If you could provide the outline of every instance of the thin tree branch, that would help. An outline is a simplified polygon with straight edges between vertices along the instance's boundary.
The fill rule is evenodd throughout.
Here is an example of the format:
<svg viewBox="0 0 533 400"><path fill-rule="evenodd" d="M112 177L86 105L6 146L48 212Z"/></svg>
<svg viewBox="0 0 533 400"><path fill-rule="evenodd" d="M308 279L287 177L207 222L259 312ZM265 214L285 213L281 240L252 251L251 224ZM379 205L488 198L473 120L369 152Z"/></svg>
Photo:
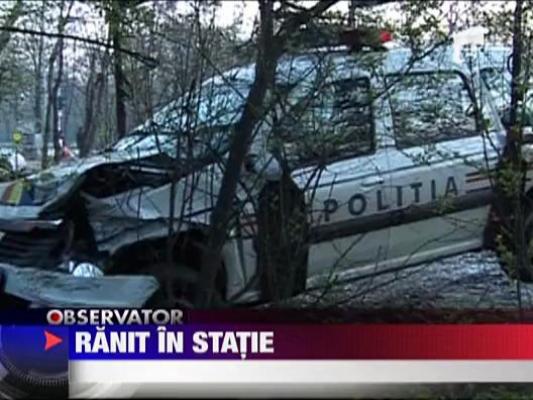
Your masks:
<svg viewBox="0 0 533 400"><path fill-rule="evenodd" d="M2 31L30 35L41 36L53 38L72 40L112 49L124 53L141 62L150 68L155 68L158 64L157 60L149 56L144 55L138 52L120 47L116 47L111 44L96 39L86 38L74 35L62 33L54 33L29 29L6 26L1 26L0 31Z"/></svg>

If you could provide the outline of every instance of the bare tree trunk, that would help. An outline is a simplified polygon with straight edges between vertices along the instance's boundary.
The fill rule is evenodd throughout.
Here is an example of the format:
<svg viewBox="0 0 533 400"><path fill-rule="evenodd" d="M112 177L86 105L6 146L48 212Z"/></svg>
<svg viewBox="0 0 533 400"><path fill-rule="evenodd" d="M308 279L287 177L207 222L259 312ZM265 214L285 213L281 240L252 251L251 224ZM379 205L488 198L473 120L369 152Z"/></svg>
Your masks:
<svg viewBox="0 0 533 400"><path fill-rule="evenodd" d="M90 70L85 89L85 109L84 122L77 135L77 139L80 156L85 157L89 155L94 146L97 130L97 124L94 117L100 112L103 106L103 100L104 90L106 86L106 75L109 62L109 54L108 49L98 61L98 53L95 49L90 56Z"/></svg>
<svg viewBox="0 0 533 400"><path fill-rule="evenodd" d="M46 108L44 129L42 139L43 141L42 146L41 167L44 169L48 167L48 142L50 138L50 123L52 111L53 97L53 81L55 65L55 60L57 56L59 49L59 40L55 45L50 55L48 65L47 88L47 104Z"/></svg>
<svg viewBox="0 0 533 400"><path fill-rule="evenodd" d="M116 102L116 114L117 132L118 138L123 137L126 133L126 105L125 107L126 93L124 88L125 86L125 81L124 74L122 68L122 57L119 52L115 55L114 74L115 78ZM116 40L113 41L116 43Z"/></svg>
<svg viewBox="0 0 533 400"><path fill-rule="evenodd" d="M14 5L9 12L3 27L13 27L19 18L22 14L23 4L22 0L17 0ZM0 55L8 44L11 37L12 32L5 30L0 32Z"/></svg>
<svg viewBox="0 0 533 400"><path fill-rule="evenodd" d="M114 59L114 63L113 67L114 71L115 91L115 100L117 132L118 138L123 137L126 133L126 105L125 105L127 94L125 89L126 83L123 67L123 60L121 51L116 51L122 46L122 22L123 6L118 2L112 2L109 14L109 28L112 45L115 50L113 55Z"/></svg>
<svg viewBox="0 0 533 400"><path fill-rule="evenodd" d="M37 57L35 65L35 72L34 95L33 113L34 115L34 129L35 133L42 133L42 107L43 85L42 78L43 80L42 68L43 44L43 40L42 36L39 40Z"/></svg>
<svg viewBox="0 0 533 400"><path fill-rule="evenodd" d="M498 219L502 222L496 237L496 244L503 247L505 251L513 254L511 264L507 266L511 275L517 278L517 289L519 302L521 301L520 286L520 280L532 281L533 277L533 272L528 259L528 246L526 242L524 221L526 217L526 210L523 198L525 174L522 157L522 135L521 106L524 95L522 78L523 34L522 30L523 20L523 0L516 0L513 21L513 44L511 80L511 96L509 108L509 120L507 124L506 143L503 155L502 165L498 172L496 183L496 194L495 209Z"/></svg>
<svg viewBox="0 0 533 400"><path fill-rule="evenodd" d="M511 96L509 116L509 122L511 127L516 129L511 129L508 133L508 140L507 144L509 148L509 155L514 162L518 162L519 158L519 149L521 142L521 125L519 119L519 105L523 99L523 92L521 78L521 72L523 49L522 24L523 4L523 0L516 0L516 4L514 13L513 32L512 74L511 89Z"/></svg>
<svg viewBox="0 0 533 400"><path fill-rule="evenodd" d="M81 157L87 156L91 151L93 149L96 135L96 125L94 119L96 111L96 104L100 104L103 94L105 75L104 68L99 72L93 71L96 67L96 54L93 54L91 61L91 66L92 70L88 79L85 92L86 94L84 123L80 130L78 141L79 152Z"/></svg>
<svg viewBox="0 0 533 400"><path fill-rule="evenodd" d="M522 30L523 20L523 0L516 0L514 13L513 34L512 70L511 93L511 97L509 115L509 129L507 133L507 157L515 176L520 176L520 182L524 182L525 178L525 172L522 166L521 147L522 149L522 133L521 106L524 96L522 69L523 45L523 34ZM513 214L511 218L513 225L513 241L515 245L516 266L519 278L529 281L533 280L533 272L528 261L528 245L526 242L524 226L525 212L524 205L522 200L523 188L523 185L514 189L512 195ZM520 292L520 285L517 290Z"/></svg>
<svg viewBox="0 0 533 400"><path fill-rule="evenodd" d="M15 24L23 12L23 4L22 0L17 0L13 7L10 10L1 27L6 29L0 31L0 56L8 45L9 41L10 41L12 32L8 30L13 28ZM0 74L0 84L1 84L3 77L4 70ZM17 123L17 121L14 122Z"/></svg>
<svg viewBox="0 0 533 400"><path fill-rule="evenodd" d="M232 206L241 170L251 139L253 130L263 115L263 104L267 93L274 80L277 61L281 55L288 39L298 27L324 12L337 1L321 1L309 10L290 16L280 28L278 34L274 36L273 31L274 19L272 2L268 0L260 0L260 31L257 60L255 70L255 77L245 103L244 110L234 129L234 133L231 140L229 154L217 199L211 218L211 223L202 262L200 276L195 297L195 306L205 307L211 304L214 291L215 280L220 264L220 254L226 239L226 228L234 210Z"/></svg>
<svg viewBox="0 0 533 400"><path fill-rule="evenodd" d="M355 28L355 16L356 0L350 0L349 4L348 15L348 23L351 28Z"/></svg>
<svg viewBox="0 0 533 400"><path fill-rule="evenodd" d="M93 130L93 123L94 103L95 91L96 87L95 83L96 77L96 52L92 52L90 56L89 71L89 77L88 75L85 91L85 108L84 123L79 129L77 136L77 141L80 157L84 157L87 156L90 150L88 144L88 137Z"/></svg>
<svg viewBox="0 0 533 400"><path fill-rule="evenodd" d="M55 156L57 158L58 151L57 147L58 143L58 128L59 124L57 112L57 95L61 81L63 69L63 53L64 39L62 35L69 18L70 12L74 3L70 2L66 14L63 14L64 1L61 4L61 12L58 23L58 31L60 35L54 46L49 58L48 65L47 90L47 104L43 136L41 165L43 169L48 167L48 142L50 138L50 119L53 118L53 126L52 124L54 144ZM59 56L59 62L58 75L54 83L55 63Z"/></svg>
<svg viewBox="0 0 533 400"><path fill-rule="evenodd" d="M54 153L54 158L55 162L59 161L61 157L62 148L60 142L60 137L62 133L60 130L61 123L59 113L59 107L63 107L61 106L58 101L59 90L62 82L63 70L63 64L64 56L63 58L64 41L61 37L58 41L59 42L58 59L58 70L53 89L52 94L53 137Z"/></svg>
<svg viewBox="0 0 533 400"><path fill-rule="evenodd" d="M231 144L231 149L217 200L216 206L212 216L211 227L206 252L205 250L195 304L205 307L210 304L212 299L214 281L220 260L220 253L226 237L226 227L233 208L232 205L241 169L254 127L260 118L264 98L270 85L273 80L277 59L273 48L274 44L273 35L273 3L266 0L260 0L259 4L260 10L260 34L257 59L255 71L255 78L248 96L243 113L236 125Z"/></svg>
<svg viewBox="0 0 533 400"><path fill-rule="evenodd" d="M33 106L34 124L34 133L42 134L43 125L42 124L43 112L42 108L43 94L43 63L44 41L44 37L40 36L38 39L37 49L34 60L34 102ZM39 15L41 19L41 29L44 29L44 2L40 9Z"/></svg>

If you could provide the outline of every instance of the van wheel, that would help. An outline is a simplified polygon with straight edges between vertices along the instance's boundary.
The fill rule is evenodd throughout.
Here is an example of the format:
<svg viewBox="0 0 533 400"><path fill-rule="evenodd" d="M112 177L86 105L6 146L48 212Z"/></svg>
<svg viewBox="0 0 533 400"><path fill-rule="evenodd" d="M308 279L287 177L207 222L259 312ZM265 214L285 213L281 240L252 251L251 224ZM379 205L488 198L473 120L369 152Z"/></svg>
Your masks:
<svg viewBox="0 0 533 400"><path fill-rule="evenodd" d="M258 225L258 232L255 243L257 255L257 264L261 279L261 288L263 301L275 302L297 295L305 290L309 252L308 235L309 230L306 205L304 195L289 175L285 174L280 182L267 182L259 195L259 205L257 217Z"/></svg>
<svg viewBox="0 0 533 400"><path fill-rule="evenodd" d="M520 279L525 282L533 282L533 209L528 207L524 226L525 238L525 242L527 254L527 261L526 270L520 271L519 276Z"/></svg>
<svg viewBox="0 0 533 400"><path fill-rule="evenodd" d="M266 268L262 275L261 286L262 297L264 301L274 302L295 296L305 291L306 287L307 264L294 262L287 265L282 265L277 263Z"/></svg>
<svg viewBox="0 0 533 400"><path fill-rule="evenodd" d="M500 265L506 274L513 279L518 279L524 282L533 282L533 208L524 203L524 216L525 214L524 227L525 243L527 254L526 265L517 266L516 245L514 242L514 238L510 237L509 232L506 231L501 224L496 225L495 230L494 247L499 259Z"/></svg>
<svg viewBox="0 0 533 400"><path fill-rule="evenodd" d="M154 302L157 307L164 307L168 308L179 307L193 308L193 304L195 292L198 282L198 272L184 264L161 262L149 266L150 274L156 277L160 285L160 289L155 295Z"/></svg>
<svg viewBox="0 0 533 400"><path fill-rule="evenodd" d="M202 242L201 238L193 233L184 235L178 238L173 255L175 259L171 262L165 261L155 262L149 266L150 274L155 276L160 285L160 289L155 295L153 301L157 306L166 307L180 307L193 308L195 295L199 284L199 278L202 256ZM226 285L226 278L223 266L220 266L217 275L215 285L215 290L212 307L221 307L223 304Z"/></svg>

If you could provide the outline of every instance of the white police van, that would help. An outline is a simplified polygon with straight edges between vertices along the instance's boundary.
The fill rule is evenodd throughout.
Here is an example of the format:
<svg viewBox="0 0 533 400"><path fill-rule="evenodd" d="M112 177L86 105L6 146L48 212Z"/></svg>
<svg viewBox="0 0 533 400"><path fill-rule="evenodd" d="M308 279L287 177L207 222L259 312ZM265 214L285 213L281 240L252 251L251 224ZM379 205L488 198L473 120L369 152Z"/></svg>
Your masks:
<svg viewBox="0 0 533 400"><path fill-rule="evenodd" d="M489 172L498 166L506 135L490 93L476 71L453 62L452 49L445 47L420 56L403 49L352 53L345 47L287 55L279 61L276 90L268 94L269 113L254 133L254 138L238 190L235 212L223 253L217 288L226 302L246 302L260 298L266 299L258 267L258 233L257 202L262 189L286 172L303 196L307 211L306 258L287 293L298 293L310 277L369 273L391 270L482 247L494 193ZM163 285L171 290L196 282L202 246L219 189L230 129L238 118L255 70L253 65L231 70L204 83L194 118L199 127L186 147L178 144L188 136L183 124L186 120L175 103L160 111L150 122L120 140L109 152L58 166L18 182L0 185L0 270L4 277L4 292L36 303L69 306L141 306ZM158 275L156 267L161 266L170 220L175 221L177 278ZM170 177L176 159L180 166L180 178L174 185Z"/></svg>
<svg viewBox="0 0 533 400"><path fill-rule="evenodd" d="M345 50L320 52L282 61L278 72L282 81L290 82L292 73L299 84L284 83L293 90L281 101L283 112L266 130L279 130L283 157L290 166L291 175L298 187L305 192L309 209L310 243L306 277L322 275L328 278L384 272L484 247L497 229L487 233L494 196L494 171L500 162L505 142L505 130L502 124L499 106L507 99L503 94L494 99L496 84L487 85L476 65L483 65L482 73L492 66L493 49L487 46L473 62L454 63L454 48L444 47L420 57L401 47L381 53L351 54ZM252 237L244 245L246 257L242 267L252 266L246 276L253 276L256 257ZM328 70L327 78L317 84L317 75ZM533 217L527 218L526 232L532 232ZM531 185L526 183L526 194L531 197ZM299 109L299 101L305 103L304 110ZM532 173L528 169L527 182Z"/></svg>
<svg viewBox="0 0 533 400"><path fill-rule="evenodd" d="M291 121L282 127L284 155L291 161L291 175L299 187L305 191L310 205L311 242L306 276L325 274L331 279L332 272L343 275L343 269L360 274L391 270L483 247L494 190L489 172L497 167L505 141L505 132L489 92L475 70L471 70L464 64L454 64L452 48L442 48L419 60L406 49L395 49L387 52L351 55L343 51L327 53L333 68L324 85L306 97L313 99L297 122ZM298 60L298 74L314 75L305 69L306 61L313 69L318 62L307 55ZM253 245L248 243L246 265L254 265ZM297 93L288 103L297 109L298 97ZM476 94L473 87L482 87Z"/></svg>

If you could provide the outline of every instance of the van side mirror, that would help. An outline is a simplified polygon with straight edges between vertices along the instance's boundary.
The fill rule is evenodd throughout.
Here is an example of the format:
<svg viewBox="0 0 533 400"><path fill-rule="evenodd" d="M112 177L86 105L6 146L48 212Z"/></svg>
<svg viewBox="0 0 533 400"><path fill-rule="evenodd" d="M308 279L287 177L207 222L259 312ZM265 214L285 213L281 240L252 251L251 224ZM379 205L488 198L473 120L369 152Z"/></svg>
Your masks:
<svg viewBox="0 0 533 400"><path fill-rule="evenodd" d="M270 153L266 152L265 154L261 155L256 154L252 153L248 153L245 160L244 165L245 170L250 173L262 174L265 179L275 181L281 179L282 173L282 169L280 164L274 156Z"/></svg>
<svg viewBox="0 0 533 400"><path fill-rule="evenodd" d="M249 173L253 173L256 172L255 169L255 165L257 161L257 155L252 153L247 153L244 162L244 170Z"/></svg>

